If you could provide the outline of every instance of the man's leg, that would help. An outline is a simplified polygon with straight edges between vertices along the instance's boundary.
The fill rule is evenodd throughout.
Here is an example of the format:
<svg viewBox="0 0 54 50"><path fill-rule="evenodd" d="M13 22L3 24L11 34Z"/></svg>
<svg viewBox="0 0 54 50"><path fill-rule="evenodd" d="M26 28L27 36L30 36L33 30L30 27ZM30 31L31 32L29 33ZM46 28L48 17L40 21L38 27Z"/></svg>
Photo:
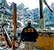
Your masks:
<svg viewBox="0 0 54 50"><path fill-rule="evenodd" d="M35 42L24 42L25 44L25 50L33 50L33 43Z"/></svg>

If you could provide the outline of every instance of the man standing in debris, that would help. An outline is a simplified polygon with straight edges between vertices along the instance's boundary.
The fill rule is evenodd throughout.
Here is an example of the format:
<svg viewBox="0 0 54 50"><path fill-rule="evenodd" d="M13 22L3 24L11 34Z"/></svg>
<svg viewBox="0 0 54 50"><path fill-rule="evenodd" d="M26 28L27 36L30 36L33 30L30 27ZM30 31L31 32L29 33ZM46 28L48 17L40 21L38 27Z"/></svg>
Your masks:
<svg viewBox="0 0 54 50"><path fill-rule="evenodd" d="M21 39L25 44L26 46L25 47L26 49L29 48L29 50L33 50L33 46L34 42L36 42L37 37L38 39L38 32L35 30L36 29L31 26L31 21L29 21L28 24L28 26L24 28L21 34Z"/></svg>

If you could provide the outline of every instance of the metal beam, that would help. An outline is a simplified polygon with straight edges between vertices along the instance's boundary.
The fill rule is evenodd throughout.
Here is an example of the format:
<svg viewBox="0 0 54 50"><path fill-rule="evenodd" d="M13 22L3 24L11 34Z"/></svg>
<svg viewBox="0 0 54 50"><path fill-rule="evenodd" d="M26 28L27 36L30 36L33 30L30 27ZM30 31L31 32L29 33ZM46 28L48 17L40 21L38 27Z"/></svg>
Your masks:
<svg viewBox="0 0 54 50"><path fill-rule="evenodd" d="M40 12L40 19L43 18L43 7L42 0L39 0Z"/></svg>

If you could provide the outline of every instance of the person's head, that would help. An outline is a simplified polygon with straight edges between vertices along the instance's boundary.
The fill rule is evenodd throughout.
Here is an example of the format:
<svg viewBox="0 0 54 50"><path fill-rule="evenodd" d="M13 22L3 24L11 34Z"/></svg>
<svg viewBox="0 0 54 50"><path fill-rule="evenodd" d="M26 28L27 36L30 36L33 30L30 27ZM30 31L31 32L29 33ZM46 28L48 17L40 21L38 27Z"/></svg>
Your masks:
<svg viewBox="0 0 54 50"><path fill-rule="evenodd" d="M31 26L31 21L29 21L28 24L28 26Z"/></svg>

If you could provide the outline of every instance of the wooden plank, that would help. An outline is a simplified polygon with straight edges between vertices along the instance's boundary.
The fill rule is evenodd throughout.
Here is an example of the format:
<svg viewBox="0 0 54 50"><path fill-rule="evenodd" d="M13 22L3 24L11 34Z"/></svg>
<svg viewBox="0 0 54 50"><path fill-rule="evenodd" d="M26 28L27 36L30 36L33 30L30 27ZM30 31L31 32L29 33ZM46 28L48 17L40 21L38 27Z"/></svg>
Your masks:
<svg viewBox="0 0 54 50"><path fill-rule="evenodd" d="M15 44L16 42L16 28L17 22L16 18L17 18L16 8L16 4L14 3L13 15L13 22L14 28L13 33L14 31L14 35L13 39L14 37L13 42L13 50L16 50Z"/></svg>

